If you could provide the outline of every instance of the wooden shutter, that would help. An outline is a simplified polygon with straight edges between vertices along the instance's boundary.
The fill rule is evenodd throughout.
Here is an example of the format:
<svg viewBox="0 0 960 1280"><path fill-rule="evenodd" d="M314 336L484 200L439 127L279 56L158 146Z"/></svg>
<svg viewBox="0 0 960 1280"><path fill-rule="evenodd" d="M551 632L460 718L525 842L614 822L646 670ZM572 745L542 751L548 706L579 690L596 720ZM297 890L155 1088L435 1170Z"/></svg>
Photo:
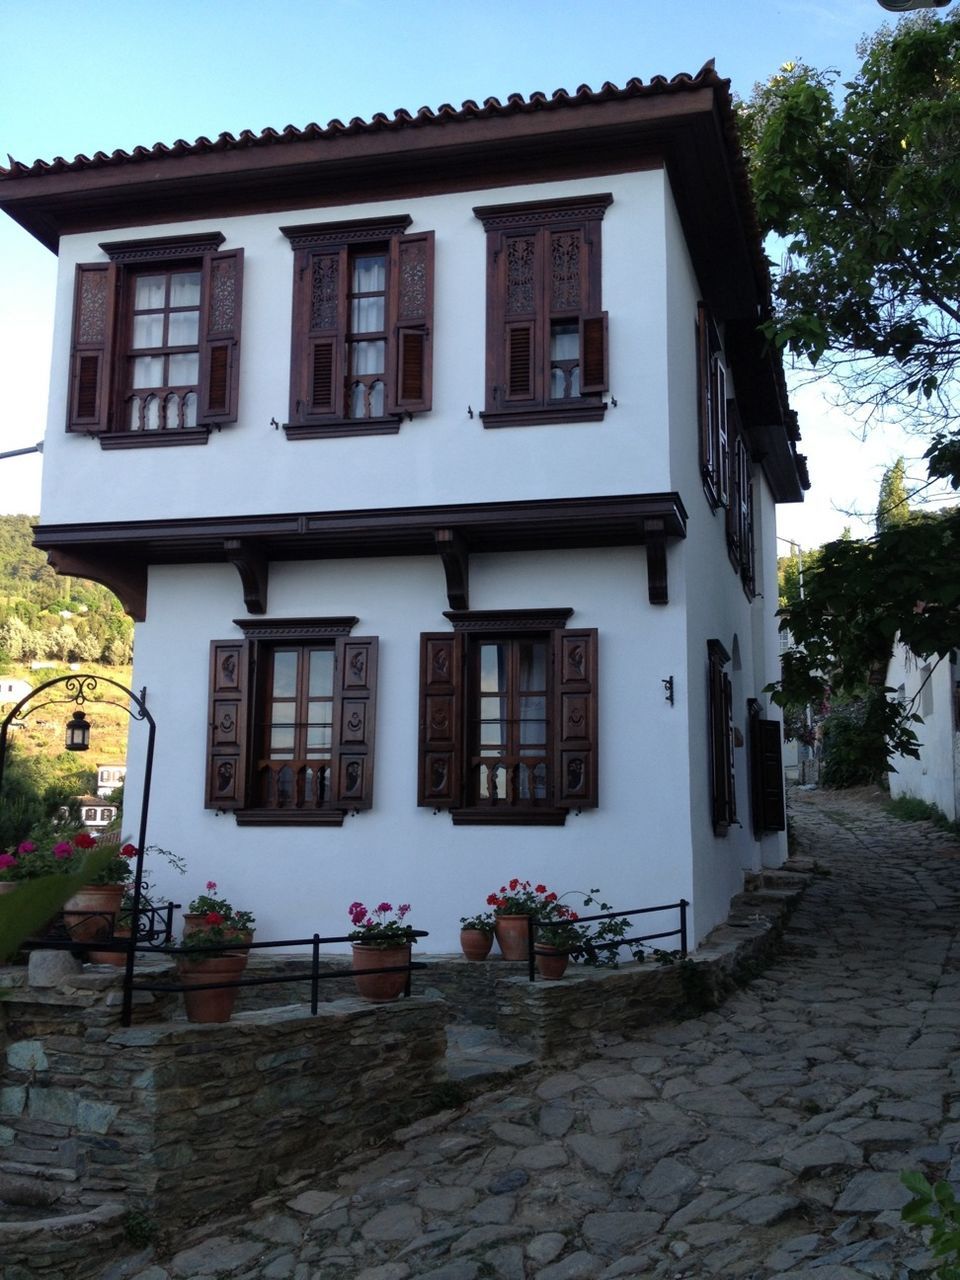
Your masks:
<svg viewBox="0 0 960 1280"><path fill-rule="evenodd" d="M605 392L609 389L608 366L608 313L602 312L597 315L588 315L580 317L581 394L593 394Z"/></svg>
<svg viewBox="0 0 960 1280"><path fill-rule="evenodd" d="M301 250L295 257L290 422L306 424L344 417L344 352L348 274L347 251L344 246L329 250Z"/></svg>
<svg viewBox="0 0 960 1280"><path fill-rule="evenodd" d="M113 368L113 342L117 305L117 268L113 262L104 264L81 264L76 267L67 430L93 434L107 431L111 427L110 402Z"/></svg>
<svg viewBox="0 0 960 1280"><path fill-rule="evenodd" d="M422 412L432 408L432 347L434 260L434 232L397 236L391 240L390 251L389 319L388 328L394 340L388 344L390 349L388 412Z"/></svg>
<svg viewBox="0 0 960 1280"><path fill-rule="evenodd" d="M506 401L529 400L534 397L534 325L529 322L507 324L505 332L506 347L505 358L505 397Z"/></svg>
<svg viewBox="0 0 960 1280"><path fill-rule="evenodd" d="M245 641L212 641L211 648L209 708L205 807L220 810L236 810L244 807L246 798L246 752L249 685L249 666Z"/></svg>
<svg viewBox="0 0 960 1280"><path fill-rule="evenodd" d="M733 750L732 688L728 674L723 669L730 657L718 640L710 640L708 644L708 701L712 821L715 835L725 835L736 818L735 789Z"/></svg>
<svg viewBox="0 0 960 1280"><path fill-rule="evenodd" d="M200 371L198 423L209 425L236 422L238 415L243 249L208 254L204 257L202 283Z"/></svg>
<svg viewBox="0 0 960 1280"><path fill-rule="evenodd" d="M598 805L597 732L597 629L558 631L555 638L554 675L553 753L555 777L554 795L556 806L567 808L592 808Z"/></svg>
<svg viewBox="0 0 960 1280"><path fill-rule="evenodd" d="M463 636L459 633L422 633L421 647L418 805L447 810L462 804L463 711Z"/></svg>
<svg viewBox="0 0 960 1280"><path fill-rule="evenodd" d="M727 418L726 373L718 352L711 359L712 366L711 379L712 386L711 397L712 432L714 439L714 454L716 461L716 490L719 503L725 506L730 502L729 486L730 458Z"/></svg>
<svg viewBox="0 0 960 1280"><path fill-rule="evenodd" d="M739 573L741 566L741 487L745 470L745 453L740 434L735 403L731 401L728 410L729 436L732 463L730 481L730 499L726 509L725 518L727 544L731 561Z"/></svg>
<svg viewBox="0 0 960 1280"><path fill-rule="evenodd" d="M333 786L332 805L350 809L367 809L372 808L378 643L377 637L338 637L336 647L333 763L332 768Z"/></svg>
<svg viewBox="0 0 960 1280"><path fill-rule="evenodd" d="M749 706L752 820L755 837L759 838L763 832L785 831L786 823L782 760L782 726L779 720L761 718L759 703L751 698Z"/></svg>

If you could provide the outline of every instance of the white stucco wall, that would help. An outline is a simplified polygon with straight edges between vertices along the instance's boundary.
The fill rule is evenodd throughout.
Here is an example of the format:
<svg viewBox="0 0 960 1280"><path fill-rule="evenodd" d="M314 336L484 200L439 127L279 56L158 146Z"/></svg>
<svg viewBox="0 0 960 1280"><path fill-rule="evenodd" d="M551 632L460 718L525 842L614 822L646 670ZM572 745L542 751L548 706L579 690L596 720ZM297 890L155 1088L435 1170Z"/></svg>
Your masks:
<svg viewBox="0 0 960 1280"><path fill-rule="evenodd" d="M558 183L541 183L406 200L211 219L137 229L143 239L219 229L227 238L223 248L245 249L239 421L212 435L203 448L150 448L104 452L94 439L64 432L75 264L105 260L99 242L135 238L129 229L68 236L61 243L41 522L70 522L77 517L76 493L84 494L84 519L138 520L259 512L308 511L665 490L668 486L662 313L654 301L663 296L665 264L661 234L665 176L655 170ZM402 213L414 218L410 230L436 232L433 410L403 423L399 435L289 441L269 423L288 418L293 254L279 227ZM486 431L477 415L484 406L486 240L473 206L605 192L615 197L602 222L602 294L610 318L611 392L618 402L603 422Z"/></svg>
<svg viewBox="0 0 960 1280"><path fill-rule="evenodd" d="M958 676L958 666L948 658L938 662L936 656L917 660L902 644L897 644L888 670L887 685L897 690L903 688L903 697L908 703L915 699L912 709L922 716L923 723L913 726L921 745L919 759L898 755L894 760L895 770L889 773L890 792L893 797L904 795L914 797L935 805L952 821L960 819L960 733L955 729L953 703L954 689ZM921 693L921 687L926 680L926 689Z"/></svg>
<svg viewBox="0 0 960 1280"><path fill-rule="evenodd" d="M186 857L190 871L183 880L157 865L156 886L184 904L212 878L234 905L255 910L262 938L345 933L348 905L354 901L410 901L414 925L430 930L430 951L458 949L459 917L485 908L486 895L512 876L542 881L558 892L599 887L609 902L625 908L690 898L689 841L678 780L686 761L684 712L665 703L659 677L674 667L682 625L680 605L654 609L647 602L642 550L477 556L471 562L471 605L477 609L573 605L570 625L599 627L600 808L569 815L565 827L454 827L449 816L416 806L419 632L445 629L442 569L433 557L274 565L271 583L271 617L356 614L355 634L381 636L374 807L334 828L238 827L232 817L203 809L209 640L237 634L230 620L239 614L236 572L230 567L152 569L150 616L136 630L134 686L145 683L158 728L149 839ZM126 811L133 815L143 769L140 742L131 734Z"/></svg>

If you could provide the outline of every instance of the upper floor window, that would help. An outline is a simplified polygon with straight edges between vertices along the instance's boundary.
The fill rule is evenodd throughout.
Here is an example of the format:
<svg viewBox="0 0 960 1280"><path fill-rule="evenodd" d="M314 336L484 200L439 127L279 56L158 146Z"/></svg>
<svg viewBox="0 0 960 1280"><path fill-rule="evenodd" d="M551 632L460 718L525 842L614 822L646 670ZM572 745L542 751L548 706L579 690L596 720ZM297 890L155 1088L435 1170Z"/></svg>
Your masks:
<svg viewBox="0 0 960 1280"><path fill-rule="evenodd" d="M731 562L739 574L747 596L752 599L756 592L753 491L753 485L748 451L735 402L731 400L726 407L730 448L730 492L726 515L727 544Z"/></svg>
<svg viewBox="0 0 960 1280"><path fill-rule="evenodd" d="M282 823L341 824L346 810L371 808L378 639L349 635L356 618L338 618L237 621L246 638L212 643L206 807L235 811L238 823L278 824Z"/></svg>
<svg viewBox="0 0 960 1280"><path fill-rule="evenodd" d="M431 408L431 339L432 335L434 232L406 235L410 216L399 217L282 228L294 251L293 328L289 422L283 425L289 439L353 434L396 433L403 415Z"/></svg>
<svg viewBox="0 0 960 1280"><path fill-rule="evenodd" d="M451 809L455 823L475 822L561 824L568 809L597 806L597 631L565 629L564 625L572 610L450 611L453 632L424 634L421 639L420 805Z"/></svg>
<svg viewBox="0 0 960 1280"><path fill-rule="evenodd" d="M217 252L224 238L219 232L204 236L172 237L151 241L110 242L100 245L110 262L77 265L75 292L68 430L99 435L103 447L205 443L210 426L233 422L237 419L243 250Z"/></svg>
<svg viewBox="0 0 960 1280"><path fill-rule="evenodd" d="M698 411L699 416L700 462L704 490L711 507L715 508L729 505L729 474L730 470L727 416L726 374L718 329L705 304L700 302L697 311Z"/></svg>
<svg viewBox="0 0 960 1280"><path fill-rule="evenodd" d="M474 208L487 233L487 372L486 407L481 416L486 427L601 420L606 409L601 394L608 389L607 356L607 315L601 309L601 221L613 197L607 194L544 202Z"/></svg>

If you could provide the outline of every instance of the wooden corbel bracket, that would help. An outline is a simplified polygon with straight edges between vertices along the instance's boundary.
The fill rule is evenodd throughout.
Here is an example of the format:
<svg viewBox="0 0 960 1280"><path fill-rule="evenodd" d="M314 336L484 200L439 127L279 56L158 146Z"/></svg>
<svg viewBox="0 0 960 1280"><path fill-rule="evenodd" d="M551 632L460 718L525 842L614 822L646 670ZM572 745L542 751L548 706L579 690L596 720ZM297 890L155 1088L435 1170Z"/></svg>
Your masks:
<svg viewBox="0 0 960 1280"><path fill-rule="evenodd" d="M666 548L664 529L664 521L660 519L648 519L643 521L643 528L646 557L649 602L654 605L664 605L668 603L668 586Z"/></svg>
<svg viewBox="0 0 960 1280"><path fill-rule="evenodd" d="M245 539L227 539L224 544L225 556L238 570L241 580L245 605L249 614L264 614L267 610L268 582L269 574L268 561L261 547L257 544Z"/></svg>
<svg viewBox="0 0 960 1280"><path fill-rule="evenodd" d="M446 580L447 596L450 610L465 610L469 608L469 556L466 544L462 536L458 531L448 528L435 529L435 545L442 562Z"/></svg>

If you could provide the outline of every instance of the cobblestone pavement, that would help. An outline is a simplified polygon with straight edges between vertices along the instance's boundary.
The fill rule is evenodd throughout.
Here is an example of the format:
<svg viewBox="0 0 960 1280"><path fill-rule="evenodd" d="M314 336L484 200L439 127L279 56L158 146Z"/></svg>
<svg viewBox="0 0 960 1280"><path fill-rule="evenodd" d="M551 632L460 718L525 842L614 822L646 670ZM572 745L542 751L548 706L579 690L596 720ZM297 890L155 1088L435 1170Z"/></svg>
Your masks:
<svg viewBox="0 0 960 1280"><path fill-rule="evenodd" d="M378 1152L262 1199L241 1217L215 1222L177 1241L178 1253L160 1262L144 1256L104 1275L154 1280L225 1276L233 1280L526 1280L611 1280L615 1277L819 1280L897 1280L929 1274L932 1266L918 1234L901 1226L899 1210L907 1197L897 1175L907 1167L960 1180L960 944L958 938L960 842L925 823L900 823L864 794L795 790L792 797L796 851L818 863L806 896L791 921L783 957L718 1011L612 1043L573 1069L536 1071L399 1133Z"/></svg>

